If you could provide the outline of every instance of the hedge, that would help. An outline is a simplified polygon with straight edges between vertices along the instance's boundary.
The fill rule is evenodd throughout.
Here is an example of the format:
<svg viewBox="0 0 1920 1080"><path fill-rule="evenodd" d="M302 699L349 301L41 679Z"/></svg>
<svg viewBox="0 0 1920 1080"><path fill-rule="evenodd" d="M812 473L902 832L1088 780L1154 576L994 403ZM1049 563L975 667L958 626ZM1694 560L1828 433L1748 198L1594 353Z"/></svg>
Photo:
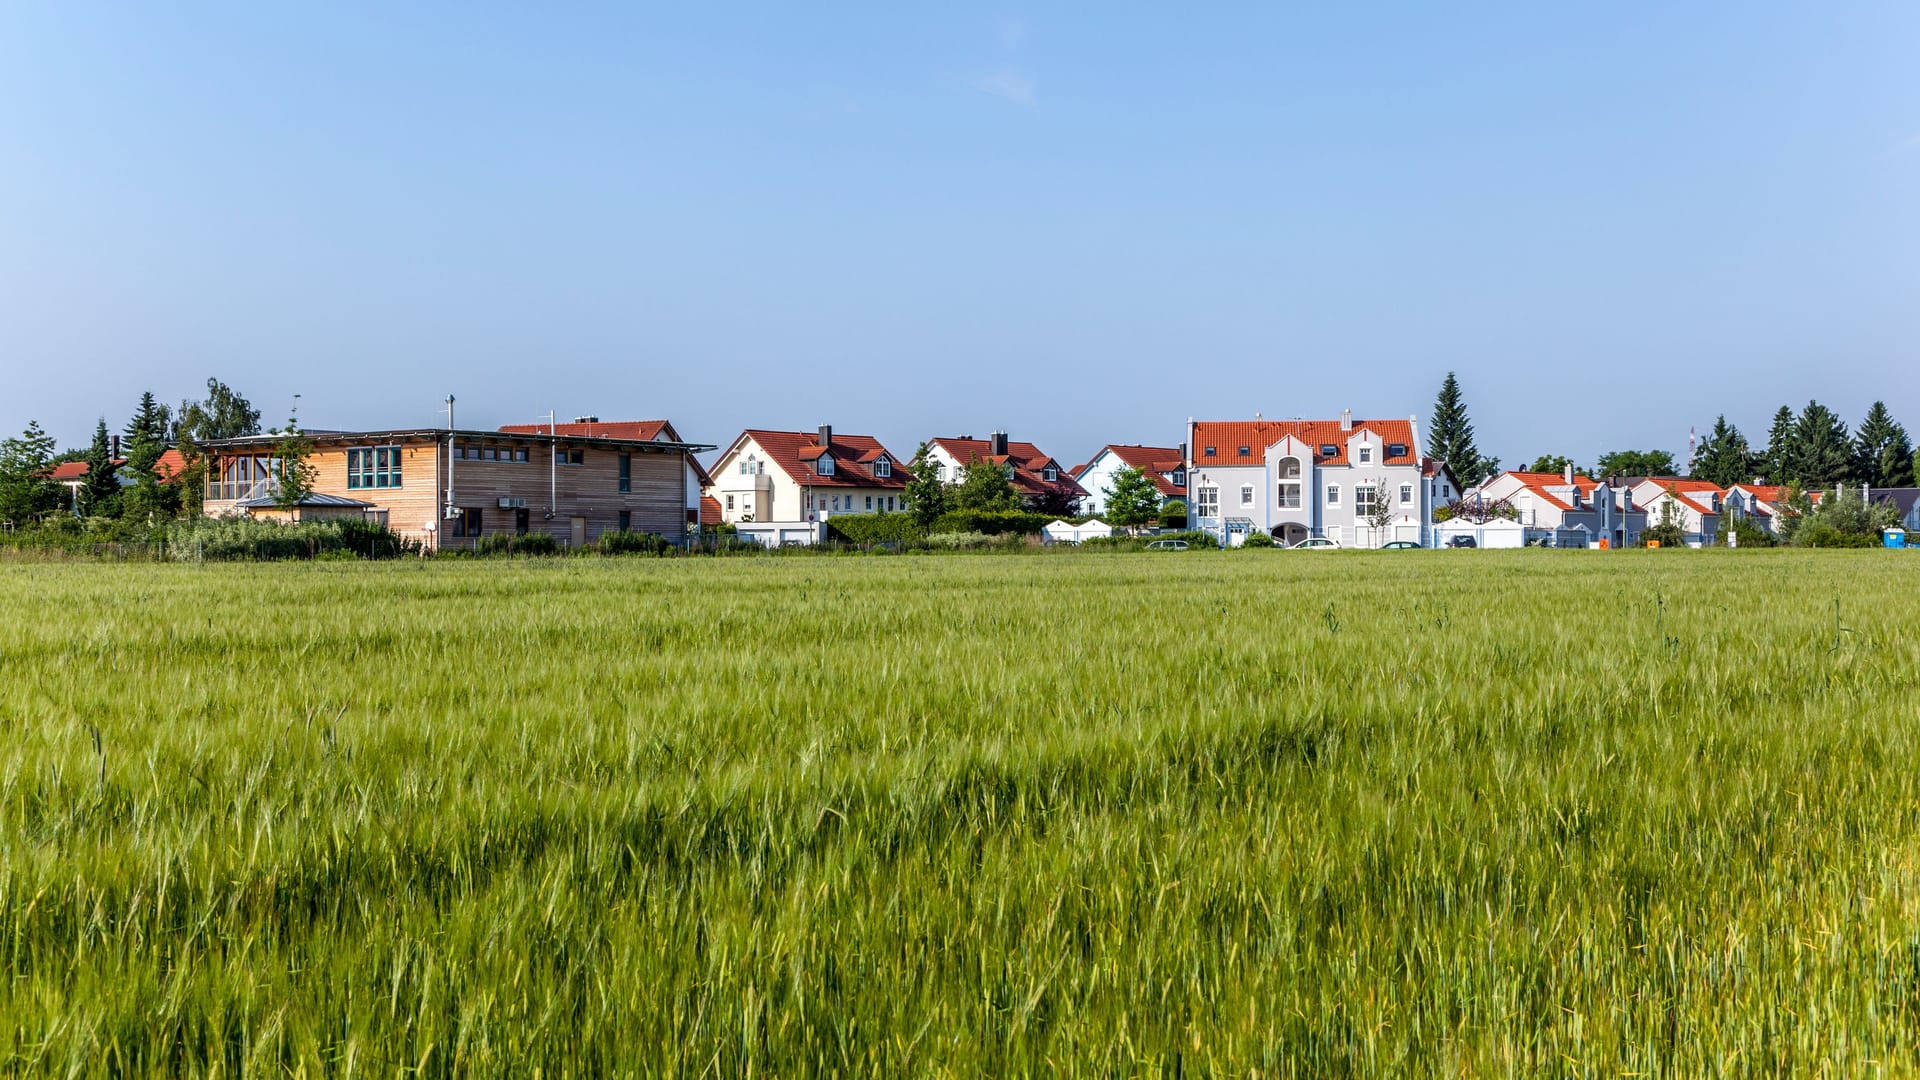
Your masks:
<svg viewBox="0 0 1920 1080"><path fill-rule="evenodd" d="M939 516L930 531L934 533L984 533L990 535L1018 534L1027 535L1040 533L1047 524L1057 520L1057 516L1016 511L953 511Z"/></svg>
<svg viewBox="0 0 1920 1080"><path fill-rule="evenodd" d="M842 542L862 545L885 542L901 542L921 539L926 533L908 513L876 513L828 517L827 522L829 537Z"/></svg>

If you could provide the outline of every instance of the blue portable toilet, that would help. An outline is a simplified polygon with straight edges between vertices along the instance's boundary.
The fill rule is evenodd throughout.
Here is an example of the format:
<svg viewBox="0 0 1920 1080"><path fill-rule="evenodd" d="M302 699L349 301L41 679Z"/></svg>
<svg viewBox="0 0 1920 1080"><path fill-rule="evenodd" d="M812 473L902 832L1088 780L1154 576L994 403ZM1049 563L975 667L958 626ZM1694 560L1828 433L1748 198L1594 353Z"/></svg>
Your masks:
<svg viewBox="0 0 1920 1080"><path fill-rule="evenodd" d="M1906 545L1906 533L1904 529L1895 527L1884 530L1883 541L1885 547L1891 549L1904 549Z"/></svg>

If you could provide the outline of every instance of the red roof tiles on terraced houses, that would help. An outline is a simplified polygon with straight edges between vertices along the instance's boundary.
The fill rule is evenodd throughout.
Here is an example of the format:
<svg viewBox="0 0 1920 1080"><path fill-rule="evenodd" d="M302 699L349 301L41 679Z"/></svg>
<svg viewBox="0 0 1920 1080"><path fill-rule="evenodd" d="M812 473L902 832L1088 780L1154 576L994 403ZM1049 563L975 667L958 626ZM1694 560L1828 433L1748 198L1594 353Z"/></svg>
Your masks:
<svg viewBox="0 0 1920 1080"><path fill-rule="evenodd" d="M176 449L167 449L155 462L154 471L163 483L175 481L184 471L187 465L184 456ZM48 479L58 482L74 482L84 479L91 470L87 461L68 461L55 466L47 475ZM116 469L124 467L129 460L124 457L112 459L112 466Z"/></svg>
<svg viewBox="0 0 1920 1080"><path fill-rule="evenodd" d="M1178 448L1152 447L1135 444L1107 444L1102 450L1113 455L1126 465L1139 470L1151 480L1163 497L1178 497L1186 495L1186 485L1177 485L1161 474L1185 471L1185 463ZM1069 471L1077 481L1093 462L1090 461Z"/></svg>
<svg viewBox="0 0 1920 1080"><path fill-rule="evenodd" d="M1400 455L1389 455L1383 450L1381 464L1414 464L1413 426L1409 420L1355 420L1350 430L1342 430L1341 420L1318 420L1198 421L1192 425L1192 449L1194 465L1261 465L1265 450L1289 435L1313 447L1315 465L1346 465L1347 441L1357 432L1367 430L1389 447L1399 443L1404 449ZM1333 447L1333 454L1321 453L1325 447ZM1247 454L1239 453L1242 446L1247 448Z"/></svg>
<svg viewBox="0 0 1920 1080"><path fill-rule="evenodd" d="M814 487L847 487L905 489L909 476L907 466L872 436L830 433L830 441L833 470L829 475L819 472L819 461L827 452L817 433L746 429L742 437L752 439L768 456L769 460L795 481ZM889 463L888 476L875 475L875 466L884 456Z"/></svg>
<svg viewBox="0 0 1920 1080"><path fill-rule="evenodd" d="M1013 466L1012 486L1024 494L1056 493L1073 496L1085 495L1086 491L1072 477L1068 470L1032 443L1007 441L1005 455L994 455L990 439L956 438L935 438L929 442L941 448L963 466L976 460ZM1047 481L1041 473L1050 465L1056 470L1057 480Z"/></svg>

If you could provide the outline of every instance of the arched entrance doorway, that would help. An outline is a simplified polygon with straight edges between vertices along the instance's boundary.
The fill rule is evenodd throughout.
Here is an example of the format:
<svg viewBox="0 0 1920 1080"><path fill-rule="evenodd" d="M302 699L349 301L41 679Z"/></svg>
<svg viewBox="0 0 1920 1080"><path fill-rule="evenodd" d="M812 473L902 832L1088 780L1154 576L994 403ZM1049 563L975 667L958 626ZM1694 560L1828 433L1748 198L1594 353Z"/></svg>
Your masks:
<svg viewBox="0 0 1920 1080"><path fill-rule="evenodd" d="M1289 523L1274 527L1271 531L1275 540L1284 546L1290 547L1308 538L1310 532L1304 525L1296 523Z"/></svg>

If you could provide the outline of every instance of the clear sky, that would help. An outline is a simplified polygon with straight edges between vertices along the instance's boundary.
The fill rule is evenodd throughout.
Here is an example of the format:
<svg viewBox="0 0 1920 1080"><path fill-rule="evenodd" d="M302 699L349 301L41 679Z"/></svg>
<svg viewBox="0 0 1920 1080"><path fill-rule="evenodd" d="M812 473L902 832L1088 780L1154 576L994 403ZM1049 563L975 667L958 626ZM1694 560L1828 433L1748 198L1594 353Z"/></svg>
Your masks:
<svg viewBox="0 0 1920 1080"><path fill-rule="evenodd" d="M1036 5L938 10L925 4L92 4L0 4L0 433L35 419L76 445L102 412L118 428L143 387L175 402L217 374L279 421L297 392L309 427L432 425L451 391L463 428L593 412L606 419L669 416L688 438L723 444L745 426L872 431L904 454L922 437L1004 429L1073 464L1107 441L1177 442L1186 418L1428 414L1445 371L1459 371L1484 451L1507 459L1635 446L1675 449L1724 411L1758 442L1775 406L1819 397L1854 424L1875 397L1920 427L1920 3L1853 3Z"/></svg>

